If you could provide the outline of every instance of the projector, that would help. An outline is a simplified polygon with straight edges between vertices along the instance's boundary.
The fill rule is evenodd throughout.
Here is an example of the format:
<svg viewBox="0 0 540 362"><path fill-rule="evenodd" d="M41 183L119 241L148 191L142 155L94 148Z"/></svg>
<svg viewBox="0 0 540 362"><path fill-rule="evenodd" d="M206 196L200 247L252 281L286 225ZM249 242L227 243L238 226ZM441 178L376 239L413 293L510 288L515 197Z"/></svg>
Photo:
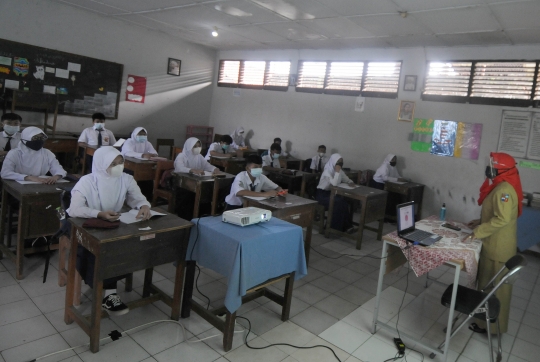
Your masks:
<svg viewBox="0 0 540 362"><path fill-rule="evenodd" d="M225 222L241 226L246 226L256 224L262 222L266 222L270 220L272 215L272 212L268 210L252 207L244 208L226 211L222 214L222 221Z"/></svg>

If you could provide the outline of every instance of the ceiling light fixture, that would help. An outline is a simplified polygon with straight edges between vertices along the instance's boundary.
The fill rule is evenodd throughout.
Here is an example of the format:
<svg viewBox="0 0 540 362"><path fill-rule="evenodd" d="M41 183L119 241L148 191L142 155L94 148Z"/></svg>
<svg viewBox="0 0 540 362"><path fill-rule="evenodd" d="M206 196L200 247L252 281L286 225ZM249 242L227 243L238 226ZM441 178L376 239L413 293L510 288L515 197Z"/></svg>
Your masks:
<svg viewBox="0 0 540 362"><path fill-rule="evenodd" d="M214 26L213 29L214 29L211 34L212 34L213 37L217 37L219 35L218 32L218 28Z"/></svg>

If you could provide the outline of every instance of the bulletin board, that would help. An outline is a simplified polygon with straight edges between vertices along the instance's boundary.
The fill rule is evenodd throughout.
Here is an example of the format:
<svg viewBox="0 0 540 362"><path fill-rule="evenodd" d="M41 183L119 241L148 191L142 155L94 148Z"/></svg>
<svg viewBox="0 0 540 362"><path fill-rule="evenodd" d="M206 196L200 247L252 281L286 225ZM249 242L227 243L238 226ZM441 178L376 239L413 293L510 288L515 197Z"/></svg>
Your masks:
<svg viewBox="0 0 540 362"><path fill-rule="evenodd" d="M16 104L31 111L33 105L42 104L48 104L52 112L58 103L58 114L81 116L86 117L96 112L100 112L110 119L118 118L119 99L124 65L116 63L12 41L0 39L0 95L4 104L9 103L15 93L17 100Z"/></svg>

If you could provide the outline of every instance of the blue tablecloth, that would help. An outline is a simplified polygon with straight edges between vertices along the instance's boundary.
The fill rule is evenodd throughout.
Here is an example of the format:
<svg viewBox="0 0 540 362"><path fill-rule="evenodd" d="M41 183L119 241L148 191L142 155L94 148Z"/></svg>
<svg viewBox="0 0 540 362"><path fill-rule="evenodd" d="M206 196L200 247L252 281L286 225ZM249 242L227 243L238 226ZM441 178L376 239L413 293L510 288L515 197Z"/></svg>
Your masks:
<svg viewBox="0 0 540 362"><path fill-rule="evenodd" d="M536 208L528 207L523 207L523 211L522 215L518 218L517 223L517 233L518 249L522 251L526 250L539 243L540 243L540 209Z"/></svg>
<svg viewBox="0 0 540 362"><path fill-rule="evenodd" d="M227 277L228 285L224 306L233 314L241 305L241 299L249 289L270 279L288 273L295 272L295 280L307 275L302 228L287 222L274 218L267 222L242 227L222 222L222 216L191 220L195 225L191 230L190 239L187 254L187 259L195 260L199 265L213 270Z"/></svg>

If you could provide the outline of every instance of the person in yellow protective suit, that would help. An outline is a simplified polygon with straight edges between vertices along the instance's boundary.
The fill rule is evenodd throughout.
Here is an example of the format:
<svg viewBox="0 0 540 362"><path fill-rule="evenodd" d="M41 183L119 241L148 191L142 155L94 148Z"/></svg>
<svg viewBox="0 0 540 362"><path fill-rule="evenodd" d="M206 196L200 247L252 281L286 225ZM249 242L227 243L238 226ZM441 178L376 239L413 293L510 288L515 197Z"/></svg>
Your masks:
<svg viewBox="0 0 540 362"><path fill-rule="evenodd" d="M480 189L480 196L477 203L482 206L481 213L481 219L471 221L468 225L474 232L466 238L475 238L482 239L482 248L480 256L478 274L478 288L483 288L502 267L506 261L516 254L517 242L517 218L521 215L523 195L521 183L515 160L512 156L504 153L490 153L490 165L486 167L486 179ZM501 303L501 308L499 316L500 328L500 333L505 333L508 328L508 324L512 286L507 284L500 287L496 294ZM468 328L478 333L486 333L486 325L485 320L476 319L476 323L472 323ZM493 333L497 333L496 324L491 324L490 329Z"/></svg>

